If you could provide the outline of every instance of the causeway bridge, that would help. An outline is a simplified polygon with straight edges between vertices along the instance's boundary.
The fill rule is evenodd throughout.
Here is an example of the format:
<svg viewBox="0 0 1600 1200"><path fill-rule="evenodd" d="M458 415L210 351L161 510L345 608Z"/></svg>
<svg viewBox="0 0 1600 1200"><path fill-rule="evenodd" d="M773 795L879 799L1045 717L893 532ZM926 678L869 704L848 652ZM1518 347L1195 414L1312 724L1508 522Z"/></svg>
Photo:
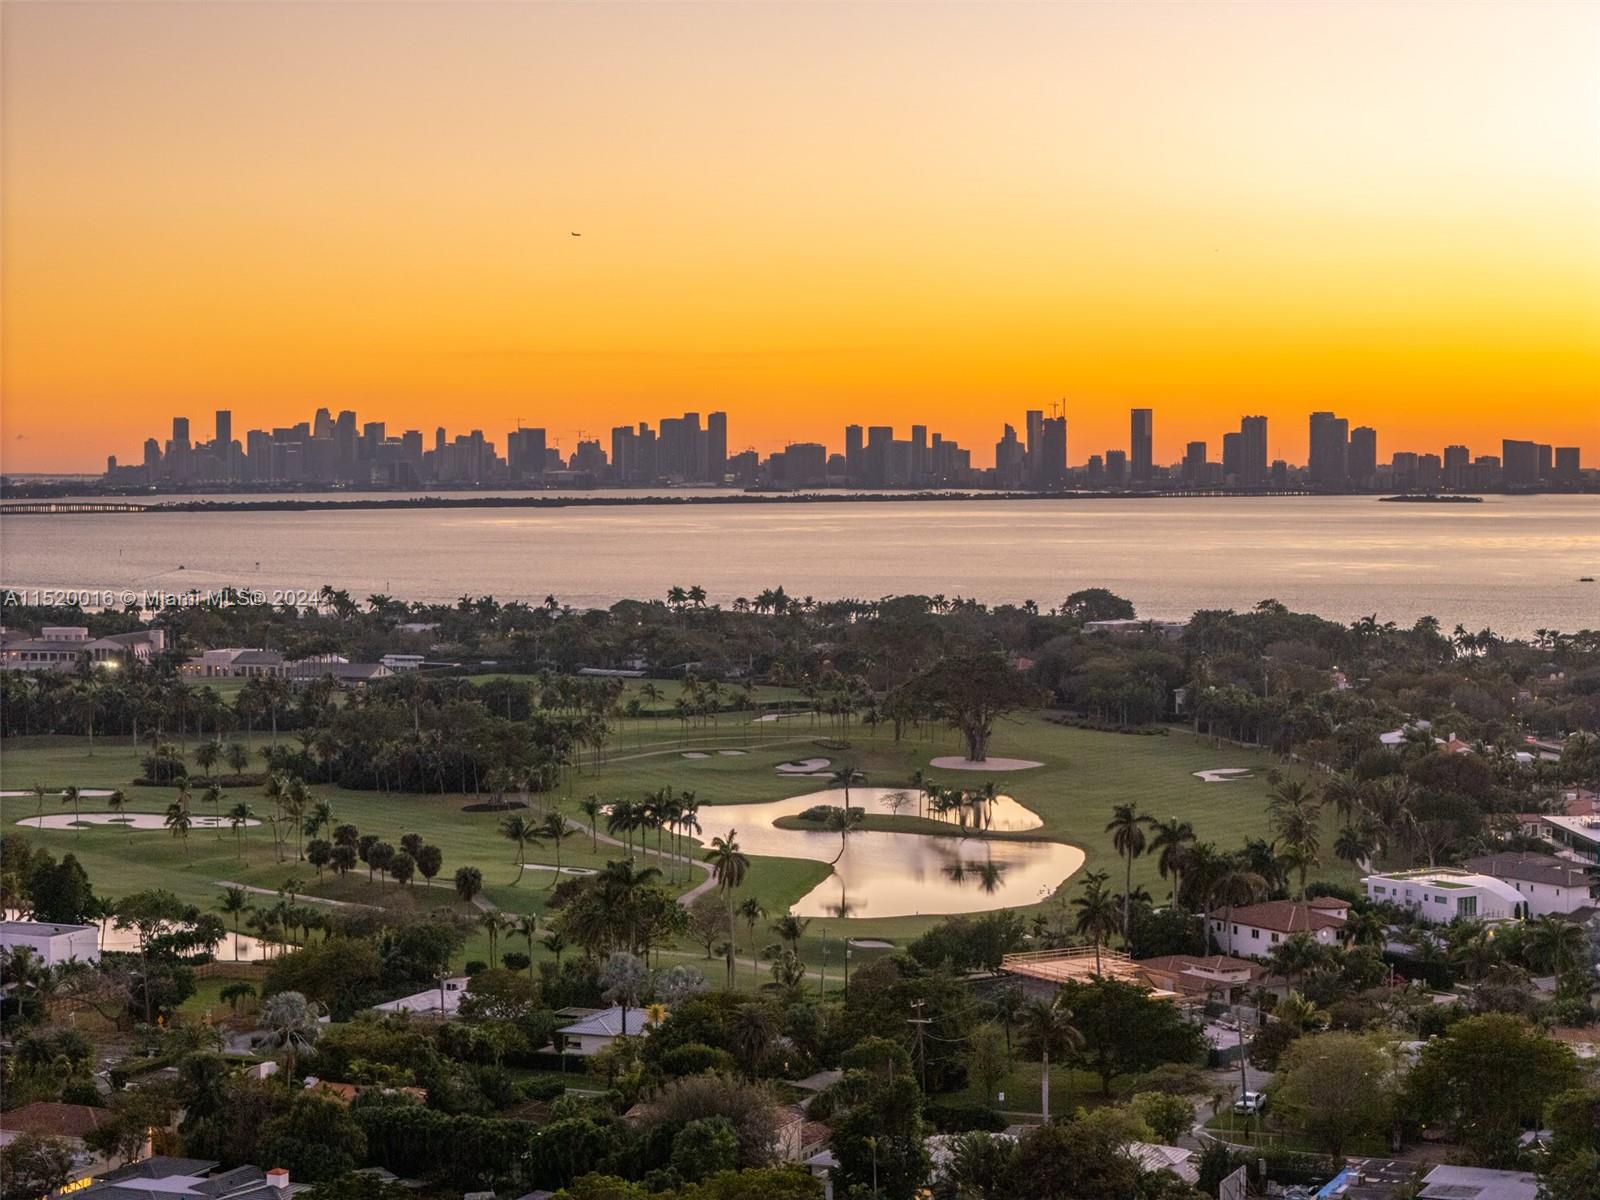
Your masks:
<svg viewBox="0 0 1600 1200"><path fill-rule="evenodd" d="M150 505L122 501L63 500L0 500L0 516L120 513L141 513L149 510Z"/></svg>

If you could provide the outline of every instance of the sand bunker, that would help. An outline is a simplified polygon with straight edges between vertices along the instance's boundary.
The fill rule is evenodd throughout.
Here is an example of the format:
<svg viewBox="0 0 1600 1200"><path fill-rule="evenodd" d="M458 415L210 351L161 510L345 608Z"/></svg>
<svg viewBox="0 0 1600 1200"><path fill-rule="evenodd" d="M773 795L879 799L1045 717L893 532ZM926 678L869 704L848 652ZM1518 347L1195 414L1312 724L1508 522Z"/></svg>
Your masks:
<svg viewBox="0 0 1600 1200"><path fill-rule="evenodd" d="M742 756L746 754L746 751L738 749L723 749L716 752L722 756Z"/></svg>
<svg viewBox="0 0 1600 1200"><path fill-rule="evenodd" d="M110 826L141 830L160 830L166 828L164 815L148 813L130 813L120 816L110 813L82 813L75 822L71 813L31 816L18 821L17 825L40 829L71 829L92 826ZM226 818L192 815L190 830L232 829L232 823ZM255 827L261 824L260 820L251 819L243 822L245 827Z"/></svg>
<svg viewBox="0 0 1600 1200"><path fill-rule="evenodd" d="M112 794L112 790L99 788L80 788L79 795L81 799L102 799L108 797ZM35 793L29 788L28 790L10 790L0 791L0 798L8 799L17 798L35 798ZM59 790L47 790L44 794L48 797L60 797L63 793Z"/></svg>
<svg viewBox="0 0 1600 1200"><path fill-rule="evenodd" d="M696 760L706 759L710 756L706 753L697 751L689 751L687 752L682 752L680 756L685 759Z"/></svg>
<svg viewBox="0 0 1600 1200"><path fill-rule="evenodd" d="M932 759L929 766L940 769L980 772L1003 772L1024 770L1040 767L1043 763L1038 761L999 757L993 757L980 761L976 761L956 756L945 756Z"/></svg>
<svg viewBox="0 0 1600 1200"><path fill-rule="evenodd" d="M808 758L778 764L776 769L778 773L786 775L810 775L824 770L831 765L831 760L827 758Z"/></svg>
<svg viewBox="0 0 1600 1200"><path fill-rule="evenodd" d="M849 945L854 948L867 949L894 949L894 943L879 939L860 938L856 939L849 939Z"/></svg>
<svg viewBox="0 0 1600 1200"><path fill-rule="evenodd" d="M1220 768L1193 772L1193 776L1207 783L1220 782L1228 782L1251 777L1252 773L1250 769Z"/></svg>

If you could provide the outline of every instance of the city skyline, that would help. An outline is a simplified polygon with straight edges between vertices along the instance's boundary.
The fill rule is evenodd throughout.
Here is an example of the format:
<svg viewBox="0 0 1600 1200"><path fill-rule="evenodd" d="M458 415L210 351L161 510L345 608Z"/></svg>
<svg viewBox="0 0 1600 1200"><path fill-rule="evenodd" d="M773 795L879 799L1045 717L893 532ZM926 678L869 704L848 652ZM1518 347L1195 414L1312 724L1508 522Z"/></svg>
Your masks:
<svg viewBox="0 0 1600 1200"><path fill-rule="evenodd" d="M1368 491L1381 488L1417 492L1537 488L1575 489L1595 482L1582 466L1582 448L1502 436L1499 455L1454 442L1433 450L1380 448L1380 431L1324 410L1308 414L1305 461L1293 462L1271 455L1270 421L1264 414L1246 414L1217 441L1188 440L1181 459L1168 462L1153 453L1156 410L1131 408L1126 445L1081 451L1081 464L1072 464L1070 424L1064 402L1048 409L1028 409L1019 426L1003 421L990 465L975 459L971 449L924 423L913 423L902 439L894 425L847 424L837 443L790 440L767 455L731 442L727 412L689 412L616 426L564 449L547 428L519 424L500 440L481 429L395 429L349 410L316 409L311 420L235 434L232 410L214 410L212 438L197 437L189 415L172 416L169 438L147 437L134 463L109 456L101 483L117 487L295 487L312 484L388 487L528 485L550 487L700 485L782 490L823 487L986 488L1048 492L1082 488L1145 491L1279 490Z"/></svg>
<svg viewBox="0 0 1600 1200"><path fill-rule="evenodd" d="M0 470L97 472L108 450L128 456L165 413L231 408L240 427L272 424L287 405L380 411L392 426L422 428L445 405L468 427L505 430L521 419L567 433L653 411L726 411L743 444L771 451L787 437L824 442L854 418L935 424L986 461L1001 419L1066 398L1078 446L1124 445L1129 408L1156 408L1152 458L1170 463L1247 412L1270 419L1273 457L1303 458L1303 414L1330 410L1403 446L1489 445L1514 418L1544 440L1599 459L1600 163L1588 114L1600 106L1600 12L1590 6L797 6L388 6L170 5L6 5L3 375L6 420Z"/></svg>

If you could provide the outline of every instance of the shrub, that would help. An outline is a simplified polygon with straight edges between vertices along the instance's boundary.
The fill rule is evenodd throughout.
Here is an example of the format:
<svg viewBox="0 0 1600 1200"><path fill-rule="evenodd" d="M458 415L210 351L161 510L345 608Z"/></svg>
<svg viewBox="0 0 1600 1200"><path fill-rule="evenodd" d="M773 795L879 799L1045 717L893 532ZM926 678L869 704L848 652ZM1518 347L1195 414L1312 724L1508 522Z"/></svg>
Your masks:
<svg viewBox="0 0 1600 1200"><path fill-rule="evenodd" d="M926 1105L924 1117L938 1133L962 1133L971 1131L1000 1132L1006 1128L1007 1122L998 1111L985 1105L971 1104L938 1103Z"/></svg>

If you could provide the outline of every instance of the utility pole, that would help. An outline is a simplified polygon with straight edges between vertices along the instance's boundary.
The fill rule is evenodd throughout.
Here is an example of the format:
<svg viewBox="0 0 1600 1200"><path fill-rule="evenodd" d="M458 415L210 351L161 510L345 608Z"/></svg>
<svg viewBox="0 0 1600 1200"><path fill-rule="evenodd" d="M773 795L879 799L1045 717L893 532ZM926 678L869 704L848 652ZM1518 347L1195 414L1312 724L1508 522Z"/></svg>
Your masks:
<svg viewBox="0 0 1600 1200"><path fill-rule="evenodd" d="M919 999L911 1002L911 1007L916 1015L907 1021L916 1028L916 1042L918 1055L920 1062L921 1084L924 1095L927 1095L926 1066L926 1055L924 1037L925 1027L932 1021L922 1015L925 1001Z"/></svg>

